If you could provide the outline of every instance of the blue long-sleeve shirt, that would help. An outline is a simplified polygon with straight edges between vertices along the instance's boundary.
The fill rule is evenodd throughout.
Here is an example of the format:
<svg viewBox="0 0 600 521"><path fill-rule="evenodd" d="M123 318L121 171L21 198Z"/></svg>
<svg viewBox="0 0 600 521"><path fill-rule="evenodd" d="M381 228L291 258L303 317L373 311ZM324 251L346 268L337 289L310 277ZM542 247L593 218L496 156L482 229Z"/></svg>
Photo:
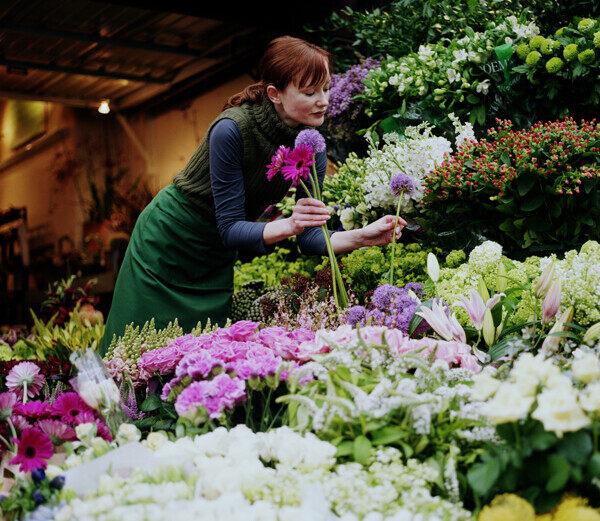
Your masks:
<svg viewBox="0 0 600 521"><path fill-rule="evenodd" d="M242 167L243 143L239 127L232 119L222 119L212 127L209 138L210 149L209 158L212 189L215 205L217 225L222 242L228 248L262 254L266 254L273 250L274 245L268 246L264 244L263 233L266 223L248 221L245 210L245 198L244 179ZM326 244L321 230L319 226L306 228L297 237L299 248L305 255L326 255ZM315 155L315 166L320 186L323 184L327 162L326 151ZM296 190L296 200L308 196L300 186Z"/></svg>

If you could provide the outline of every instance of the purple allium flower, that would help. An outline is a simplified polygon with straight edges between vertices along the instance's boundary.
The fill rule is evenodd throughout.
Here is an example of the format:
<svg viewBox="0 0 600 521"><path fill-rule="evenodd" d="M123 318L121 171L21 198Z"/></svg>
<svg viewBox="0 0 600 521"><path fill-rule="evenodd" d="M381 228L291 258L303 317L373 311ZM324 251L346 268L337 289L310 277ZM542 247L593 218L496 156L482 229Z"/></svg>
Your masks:
<svg viewBox="0 0 600 521"><path fill-rule="evenodd" d="M401 293L401 289L397 287L390 284L383 284L374 291L372 298L372 303L380 310L385 311L389 306L393 298Z"/></svg>
<svg viewBox="0 0 600 521"><path fill-rule="evenodd" d="M353 326L360 323L364 320L366 314L366 310L364 306L356 305L350 308L347 313L347 323Z"/></svg>
<svg viewBox="0 0 600 521"><path fill-rule="evenodd" d="M390 182L390 191L394 196L398 197L402 194L410 195L414 192L415 186L413 179L408 175L403 173L399 173L392 178Z"/></svg>
<svg viewBox="0 0 600 521"><path fill-rule="evenodd" d="M418 298L422 298L422 297L424 293L424 288L423 284L416 282L410 282L405 285L403 289L414 292Z"/></svg>
<svg viewBox="0 0 600 521"><path fill-rule="evenodd" d="M228 375L223 373L216 376L213 380L207 381L193 382L179 395L175 404L175 409L180 416L186 416L191 417L195 416L197 408L204 407L210 418L218 418L226 408L233 408L237 403L245 398L245 381L238 378L232 378Z"/></svg>
<svg viewBox="0 0 600 521"><path fill-rule="evenodd" d="M326 150L326 146L325 139L321 133L315 129L307 129L299 132L296 138L295 143L295 147L304 146L310 147L315 155Z"/></svg>

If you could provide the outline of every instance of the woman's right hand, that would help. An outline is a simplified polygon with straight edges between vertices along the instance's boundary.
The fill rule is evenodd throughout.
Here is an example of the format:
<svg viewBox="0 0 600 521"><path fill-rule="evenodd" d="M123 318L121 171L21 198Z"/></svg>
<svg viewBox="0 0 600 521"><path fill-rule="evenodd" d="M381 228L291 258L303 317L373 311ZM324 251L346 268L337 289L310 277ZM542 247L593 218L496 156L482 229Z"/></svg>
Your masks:
<svg viewBox="0 0 600 521"><path fill-rule="evenodd" d="M298 235L307 227L309 227L325 225L330 218L330 211L323 202L313 198L302 198L297 201L292 214L289 218L290 228L291 235Z"/></svg>

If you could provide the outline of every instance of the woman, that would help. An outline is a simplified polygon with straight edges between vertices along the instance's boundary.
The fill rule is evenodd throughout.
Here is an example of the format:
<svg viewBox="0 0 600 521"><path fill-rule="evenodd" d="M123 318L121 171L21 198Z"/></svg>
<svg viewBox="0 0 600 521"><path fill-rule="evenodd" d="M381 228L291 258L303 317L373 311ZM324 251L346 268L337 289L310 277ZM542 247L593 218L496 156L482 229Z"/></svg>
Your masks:
<svg viewBox="0 0 600 521"><path fill-rule="evenodd" d="M205 137L183 170L174 177L173 183L161 190L140 216L135 226L118 278L100 352L104 355L113 336L122 334L127 323L142 324L154 316L156 328L163 328L176 317L185 331L190 331L200 320L223 324L227 317L233 290L233 266L239 249L265 255L280 241L296 235L302 253L325 255L326 247L320 228L331 217L324 204L299 190L291 217L267 223L252 222L260 216L262 209L281 200L291 185L280 175L268 182L266 175L267 165L280 145L292 147L297 133L303 129L322 125L328 104L331 58L326 51L301 39L285 36L272 40L259 65L260 81L229 99L223 111L211 124ZM392 239L394 216L387 216L361 229L332 233L331 242L336 254L365 246L388 244ZM316 155L317 174L322 185L326 167L326 153ZM397 237L406 223L400 218Z"/></svg>

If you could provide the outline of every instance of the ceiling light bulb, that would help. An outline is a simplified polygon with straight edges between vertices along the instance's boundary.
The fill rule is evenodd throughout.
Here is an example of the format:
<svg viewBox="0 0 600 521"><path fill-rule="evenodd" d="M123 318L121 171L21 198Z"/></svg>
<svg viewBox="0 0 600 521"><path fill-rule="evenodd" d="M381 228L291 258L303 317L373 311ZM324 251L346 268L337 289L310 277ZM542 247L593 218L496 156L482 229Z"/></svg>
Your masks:
<svg viewBox="0 0 600 521"><path fill-rule="evenodd" d="M109 103L107 100L103 100L100 104L98 108L98 112L102 114L108 114L110 111Z"/></svg>

